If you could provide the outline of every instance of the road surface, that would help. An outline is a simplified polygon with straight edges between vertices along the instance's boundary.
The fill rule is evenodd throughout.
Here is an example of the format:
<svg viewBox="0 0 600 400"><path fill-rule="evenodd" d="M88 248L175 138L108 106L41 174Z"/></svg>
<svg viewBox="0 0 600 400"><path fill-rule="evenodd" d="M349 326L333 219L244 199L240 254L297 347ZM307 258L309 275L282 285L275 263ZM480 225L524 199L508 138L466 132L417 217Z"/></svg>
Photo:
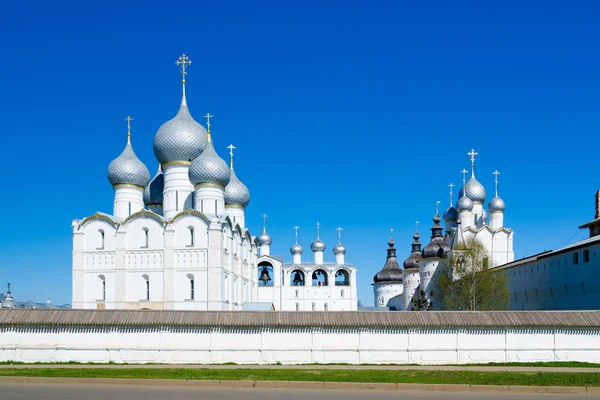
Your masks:
<svg viewBox="0 0 600 400"><path fill-rule="evenodd" d="M589 395L518 394L498 393L465 393L408 391L403 392L365 391L276 389L242 388L243 389L223 388L158 387L136 385L80 384L62 384L4 383L0 384L0 400L114 400L120 399L133 400L244 400L298 400L302 399L357 400L381 399L420 400L514 400L521 399L525 400L554 399L592 399L597 397Z"/></svg>

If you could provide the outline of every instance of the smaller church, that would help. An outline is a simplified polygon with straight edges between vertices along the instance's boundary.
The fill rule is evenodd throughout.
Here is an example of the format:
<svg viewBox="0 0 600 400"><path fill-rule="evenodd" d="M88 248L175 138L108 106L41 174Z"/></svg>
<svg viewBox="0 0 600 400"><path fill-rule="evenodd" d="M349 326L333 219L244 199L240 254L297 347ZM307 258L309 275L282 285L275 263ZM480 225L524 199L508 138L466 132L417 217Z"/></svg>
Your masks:
<svg viewBox="0 0 600 400"><path fill-rule="evenodd" d="M374 276L374 307L409 311L414 309L416 297L424 296L435 305L434 277L438 268L448 265L453 249L473 236L483 243L487 251L487 263L490 268L514 261L513 240L513 230L504 226L505 202L498 196L498 170L492 173L495 177L495 195L488 203L486 212L484 205L488 196L484 186L475 178L475 159L478 154L473 148L468 154L471 162L471 177L467 182L466 178L467 170L463 169L463 184L458 196L457 203L453 205L453 184L448 185L450 189L450 204L443 214L444 226L438 211L439 201L436 206L436 211L431 229L431 240L421 251L420 236L418 232L418 224L414 235L410 254L401 268L397 260L393 237L388 241L387 259L383 269Z"/></svg>

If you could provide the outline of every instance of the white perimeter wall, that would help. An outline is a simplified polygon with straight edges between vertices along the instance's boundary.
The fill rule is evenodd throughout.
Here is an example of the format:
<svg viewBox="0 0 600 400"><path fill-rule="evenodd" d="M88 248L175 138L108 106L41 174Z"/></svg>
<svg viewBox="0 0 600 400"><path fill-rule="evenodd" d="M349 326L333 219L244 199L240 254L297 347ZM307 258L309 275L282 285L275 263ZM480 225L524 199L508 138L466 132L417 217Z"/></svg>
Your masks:
<svg viewBox="0 0 600 400"><path fill-rule="evenodd" d="M506 362L564 361L600 362L600 330L569 329L528 330L498 329L364 329L280 328L235 329L227 328L171 328L149 327L122 328L4 327L0 329L0 361L39 362L66 362L165 363L217 363L264 364L280 362L284 364L319 363L385 363L448 364Z"/></svg>

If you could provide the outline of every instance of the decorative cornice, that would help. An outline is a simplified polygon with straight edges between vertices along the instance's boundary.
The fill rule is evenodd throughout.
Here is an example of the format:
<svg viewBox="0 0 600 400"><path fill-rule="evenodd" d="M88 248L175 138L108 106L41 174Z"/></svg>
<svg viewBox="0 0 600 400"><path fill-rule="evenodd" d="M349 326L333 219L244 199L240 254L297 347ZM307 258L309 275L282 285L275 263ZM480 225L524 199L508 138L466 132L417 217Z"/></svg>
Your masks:
<svg viewBox="0 0 600 400"><path fill-rule="evenodd" d="M115 190L119 188L130 188L142 191L143 193L144 187L132 184L115 184L117 185L113 185L113 189Z"/></svg>
<svg viewBox="0 0 600 400"><path fill-rule="evenodd" d="M195 216L201 219L207 223L210 223L210 220L202 213L194 209L188 209L186 210L181 212L173 217L169 222L169 223L173 223L179 219L183 217L188 215L193 216Z"/></svg>
<svg viewBox="0 0 600 400"><path fill-rule="evenodd" d="M148 217L155 220L156 221L163 227L166 225L165 221L160 218L156 213L152 212L143 209L130 215L126 218L124 220L122 224L125 225L130 221L139 217Z"/></svg>
<svg viewBox="0 0 600 400"><path fill-rule="evenodd" d="M192 162L188 161L172 161L170 162L169 162L162 164L162 169L164 170L168 167L174 165L190 166Z"/></svg>
<svg viewBox="0 0 600 400"><path fill-rule="evenodd" d="M84 218L80 224L80 226L83 226L89 222L96 220L102 221L105 222L114 227L118 227L118 222L117 222L113 220L109 217L105 215L98 212L97 211L94 215Z"/></svg>
<svg viewBox="0 0 600 400"><path fill-rule="evenodd" d="M226 202L225 207L225 209L231 208L235 208L245 210L245 206L241 205L242 204L233 203L227 204Z"/></svg>
<svg viewBox="0 0 600 400"><path fill-rule="evenodd" d="M197 189L203 187L212 187L224 190L224 186L217 183L211 183L207 182L205 183L199 183L195 185L195 189Z"/></svg>

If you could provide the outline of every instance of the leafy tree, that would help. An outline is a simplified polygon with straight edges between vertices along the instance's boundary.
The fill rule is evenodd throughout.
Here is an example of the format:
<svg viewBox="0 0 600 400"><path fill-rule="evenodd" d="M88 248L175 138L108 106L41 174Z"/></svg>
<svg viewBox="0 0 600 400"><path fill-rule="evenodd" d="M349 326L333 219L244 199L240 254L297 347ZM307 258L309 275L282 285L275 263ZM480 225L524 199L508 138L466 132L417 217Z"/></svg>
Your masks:
<svg viewBox="0 0 600 400"><path fill-rule="evenodd" d="M413 297L413 301L414 307L411 308L412 311L428 311L432 309L433 305L428 299L425 292L421 289L420 288L419 296L417 296Z"/></svg>
<svg viewBox="0 0 600 400"><path fill-rule="evenodd" d="M470 311L481 310L504 310L508 308L509 300L509 294L507 278L503 273L490 268L487 252L482 242L472 236L452 251L448 265L440 269L436 284L437 290L436 296L439 300L440 308L447 310L466 310Z"/></svg>

